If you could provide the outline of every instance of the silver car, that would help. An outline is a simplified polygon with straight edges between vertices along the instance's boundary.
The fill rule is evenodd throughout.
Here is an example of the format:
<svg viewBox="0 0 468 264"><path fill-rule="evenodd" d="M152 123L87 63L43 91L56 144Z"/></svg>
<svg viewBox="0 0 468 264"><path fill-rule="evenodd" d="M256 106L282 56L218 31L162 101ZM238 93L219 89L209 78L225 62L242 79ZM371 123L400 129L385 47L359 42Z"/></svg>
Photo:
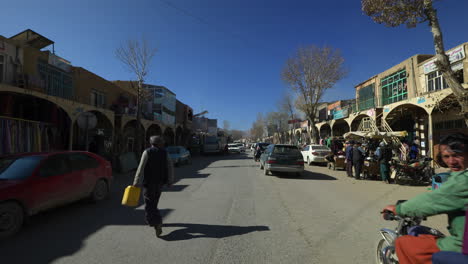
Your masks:
<svg viewBox="0 0 468 264"><path fill-rule="evenodd" d="M304 170L304 161L302 155L297 146L291 145L276 144L272 144L267 147L265 151L260 157L260 169L263 169L266 176L270 172L285 172L296 173L296 175L300 176Z"/></svg>

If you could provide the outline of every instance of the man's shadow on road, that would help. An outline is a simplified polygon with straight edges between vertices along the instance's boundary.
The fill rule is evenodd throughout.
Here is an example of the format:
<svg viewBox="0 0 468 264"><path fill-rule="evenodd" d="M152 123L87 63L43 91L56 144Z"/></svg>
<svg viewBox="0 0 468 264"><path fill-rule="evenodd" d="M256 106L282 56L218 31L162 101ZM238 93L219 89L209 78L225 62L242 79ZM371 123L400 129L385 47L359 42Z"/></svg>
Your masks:
<svg viewBox="0 0 468 264"><path fill-rule="evenodd" d="M194 224L175 223L171 224L163 224L163 227L184 227L181 229L175 230L168 234L160 237L162 239L168 241L174 241L187 240L197 238L222 238L234 236L238 235L242 235L257 231L270 231L269 227L265 226L239 226L217 225Z"/></svg>

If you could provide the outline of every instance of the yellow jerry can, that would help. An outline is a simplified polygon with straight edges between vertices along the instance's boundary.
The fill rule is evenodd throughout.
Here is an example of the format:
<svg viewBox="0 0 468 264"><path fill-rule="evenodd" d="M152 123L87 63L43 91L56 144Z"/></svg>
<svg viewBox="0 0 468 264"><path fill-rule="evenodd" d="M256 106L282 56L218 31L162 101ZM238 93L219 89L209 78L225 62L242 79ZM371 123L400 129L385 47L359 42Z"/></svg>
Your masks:
<svg viewBox="0 0 468 264"><path fill-rule="evenodd" d="M138 206L140 197L141 189L138 187L130 185L131 186L127 186L124 193L122 201L122 205L129 206L133 207Z"/></svg>

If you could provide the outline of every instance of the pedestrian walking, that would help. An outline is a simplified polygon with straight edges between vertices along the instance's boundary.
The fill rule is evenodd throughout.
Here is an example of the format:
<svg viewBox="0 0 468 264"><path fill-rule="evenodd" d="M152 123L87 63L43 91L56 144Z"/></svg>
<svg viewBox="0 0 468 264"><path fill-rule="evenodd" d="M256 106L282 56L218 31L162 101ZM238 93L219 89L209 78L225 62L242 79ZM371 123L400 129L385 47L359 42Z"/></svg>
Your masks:
<svg viewBox="0 0 468 264"><path fill-rule="evenodd" d="M164 140L159 136L150 136L150 142L151 146L143 152L134 180L134 186L142 186L145 205L145 216L147 224L155 229L157 238L162 234L162 217L159 212L158 205L163 186L166 185L170 187L174 181L174 171L172 163L167 152L164 148Z"/></svg>
<svg viewBox="0 0 468 264"><path fill-rule="evenodd" d="M389 178L389 163L392 157L392 150L382 141L379 145L378 153L377 157L380 165L380 171L381 177L383 182L390 183Z"/></svg>
<svg viewBox="0 0 468 264"><path fill-rule="evenodd" d="M352 160L355 173L355 179L360 180L361 178L360 176L364 160L365 155L364 151L361 147L361 143L360 142L356 142L353 147L352 156Z"/></svg>
<svg viewBox="0 0 468 264"><path fill-rule="evenodd" d="M354 141L350 141L346 142L345 154L346 160L345 158L346 166L347 176L349 177L353 177L353 155L352 157L353 151L353 147Z"/></svg>

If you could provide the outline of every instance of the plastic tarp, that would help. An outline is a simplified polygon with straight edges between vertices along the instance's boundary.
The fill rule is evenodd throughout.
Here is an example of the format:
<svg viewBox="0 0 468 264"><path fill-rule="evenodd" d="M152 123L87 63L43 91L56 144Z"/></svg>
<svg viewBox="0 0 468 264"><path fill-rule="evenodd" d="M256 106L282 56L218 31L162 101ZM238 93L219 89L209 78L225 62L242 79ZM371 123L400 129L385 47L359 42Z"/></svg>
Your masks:
<svg viewBox="0 0 468 264"><path fill-rule="evenodd" d="M409 134L405 131L399 131L387 132L367 131L354 131L352 132L348 132L344 134L344 138L347 139L353 139L368 138L379 139L395 137L405 137Z"/></svg>

